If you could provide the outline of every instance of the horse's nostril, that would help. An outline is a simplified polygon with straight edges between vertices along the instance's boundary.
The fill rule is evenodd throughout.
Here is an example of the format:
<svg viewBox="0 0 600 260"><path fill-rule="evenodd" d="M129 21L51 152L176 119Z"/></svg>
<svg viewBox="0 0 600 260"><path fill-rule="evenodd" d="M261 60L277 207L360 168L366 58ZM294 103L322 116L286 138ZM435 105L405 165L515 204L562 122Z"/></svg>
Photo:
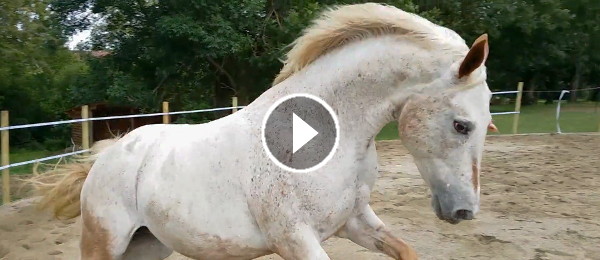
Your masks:
<svg viewBox="0 0 600 260"><path fill-rule="evenodd" d="M473 217L473 212L470 210L461 209L456 211L455 215L457 219L468 220L472 220L474 216Z"/></svg>

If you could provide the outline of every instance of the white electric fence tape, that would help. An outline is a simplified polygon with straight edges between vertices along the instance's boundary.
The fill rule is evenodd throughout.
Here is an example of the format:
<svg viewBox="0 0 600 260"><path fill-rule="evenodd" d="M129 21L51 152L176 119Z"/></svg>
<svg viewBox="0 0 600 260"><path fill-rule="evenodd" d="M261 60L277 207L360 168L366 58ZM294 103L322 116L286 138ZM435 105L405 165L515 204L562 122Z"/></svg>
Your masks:
<svg viewBox="0 0 600 260"><path fill-rule="evenodd" d="M571 92L567 90L563 90L560 95L559 98L556 111L556 121L557 133L561 134L560 124L559 120L560 114L561 102L564 95L564 94L569 93Z"/></svg>
<svg viewBox="0 0 600 260"><path fill-rule="evenodd" d="M45 126L58 125L63 124L76 123L88 121L95 121L117 119L135 118L168 115L186 114L195 113L210 112L227 110L238 109L244 108L246 106L236 106L234 107L228 107L207 109L184 111L168 112L158 113L114 116L102 117L83 119L66 120L60 121L48 122L31 124L17 125L5 127L0 128L0 131L9 130L31 128ZM0 167L0 171L6 169L19 166L40 162L83 153L84 153L90 150L81 150L79 151L71 152L37 159L15 163Z"/></svg>

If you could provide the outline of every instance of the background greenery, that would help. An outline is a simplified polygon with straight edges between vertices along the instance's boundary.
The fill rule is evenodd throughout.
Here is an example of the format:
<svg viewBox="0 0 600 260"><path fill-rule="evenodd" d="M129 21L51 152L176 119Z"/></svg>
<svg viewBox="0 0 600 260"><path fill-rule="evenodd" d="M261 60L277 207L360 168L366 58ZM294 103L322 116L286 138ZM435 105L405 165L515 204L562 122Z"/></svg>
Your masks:
<svg viewBox="0 0 600 260"><path fill-rule="evenodd" d="M0 110L11 110L11 125L65 119L64 111L75 106L100 101L137 106L145 112L157 111L162 101L171 101L171 110L196 109L229 105L231 95L239 96L241 105L249 103L267 88L282 65L280 61L287 47L322 9L332 5L365 2L345 0L218 0L164 0L0 0ZM600 80L600 0L486 0L476 1L406 0L380 1L424 16L456 31L469 43L482 33L489 33L491 46L488 83L493 90L514 90L518 81L523 81L527 91L540 90L578 89L597 86ZM69 126L61 126L11 131L11 145L36 150L57 150L69 145ZM536 124L536 131L554 131L553 106L538 105L538 99L553 101L558 94L526 92L523 105L537 105L523 108L523 131ZM578 128L594 130L593 116L574 112L574 116L564 115L564 120L571 120L563 127L564 131ZM75 32L92 29L92 40L70 51L64 44ZM568 97L571 101L600 99L600 92L583 91L573 93ZM218 116L213 114L184 116L180 122L196 122ZM496 119L501 130L508 131L512 116L501 116ZM392 125L384 129L381 138L385 137Z"/></svg>
<svg viewBox="0 0 600 260"><path fill-rule="evenodd" d="M599 131L600 123L600 104L589 102L579 102L575 103L561 104L561 111L559 120L560 124L561 132L565 133L582 132L594 132ZM556 104L551 105L547 104L538 104L522 107L519 117L518 133L554 133L557 131L556 126ZM491 135L508 134L512 134L512 130L514 115L499 115L493 117L494 124L498 127L499 133L487 133ZM378 140L389 140L398 138L397 122L393 122L385 126L381 131L377 137ZM491 107L491 112L501 112L514 111L514 104L509 105L500 105Z"/></svg>

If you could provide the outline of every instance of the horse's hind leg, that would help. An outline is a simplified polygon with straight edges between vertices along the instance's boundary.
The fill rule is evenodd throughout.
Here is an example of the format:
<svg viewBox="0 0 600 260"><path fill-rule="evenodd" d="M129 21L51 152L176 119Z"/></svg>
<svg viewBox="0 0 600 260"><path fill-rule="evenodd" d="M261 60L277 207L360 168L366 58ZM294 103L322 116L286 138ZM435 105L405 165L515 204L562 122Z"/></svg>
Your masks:
<svg viewBox="0 0 600 260"><path fill-rule="evenodd" d="M163 260L173 252L159 241L144 227L139 228L126 214L122 214L123 211L117 212L114 207L100 212L101 217L96 216L90 210L82 210L82 232L80 248L81 252L81 260L131 260L136 259Z"/></svg>
<svg viewBox="0 0 600 260"><path fill-rule="evenodd" d="M166 258L171 255L173 251L162 243L145 227L140 227L135 233L128 246L126 251L123 256L123 260L135 260L139 259L150 260L161 260Z"/></svg>
<svg viewBox="0 0 600 260"><path fill-rule="evenodd" d="M127 248L132 235L137 228L134 222L129 219L127 215L120 216L114 212L115 208L110 208L103 211L92 211L84 208L82 211L82 229L80 245L81 256L81 260L101 259L104 260L120 260Z"/></svg>

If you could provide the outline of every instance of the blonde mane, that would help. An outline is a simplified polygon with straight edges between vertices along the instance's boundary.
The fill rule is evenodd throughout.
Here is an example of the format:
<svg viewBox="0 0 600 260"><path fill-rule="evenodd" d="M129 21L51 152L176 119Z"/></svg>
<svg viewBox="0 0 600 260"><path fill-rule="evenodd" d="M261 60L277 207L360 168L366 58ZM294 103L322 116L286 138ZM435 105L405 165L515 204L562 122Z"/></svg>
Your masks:
<svg viewBox="0 0 600 260"><path fill-rule="evenodd" d="M298 38L291 44L293 48L288 52L284 61L284 66L275 79L273 85L281 82L310 64L318 58L332 50L353 41L375 36L396 34L409 36L416 40L420 40L425 45L434 45L447 50L466 53L468 49L463 39L453 31L441 26L436 25L421 17L401 10L393 6L371 3L364 4L349 5L332 8L322 13L321 17L313 21L312 25L305 30L302 36Z"/></svg>

